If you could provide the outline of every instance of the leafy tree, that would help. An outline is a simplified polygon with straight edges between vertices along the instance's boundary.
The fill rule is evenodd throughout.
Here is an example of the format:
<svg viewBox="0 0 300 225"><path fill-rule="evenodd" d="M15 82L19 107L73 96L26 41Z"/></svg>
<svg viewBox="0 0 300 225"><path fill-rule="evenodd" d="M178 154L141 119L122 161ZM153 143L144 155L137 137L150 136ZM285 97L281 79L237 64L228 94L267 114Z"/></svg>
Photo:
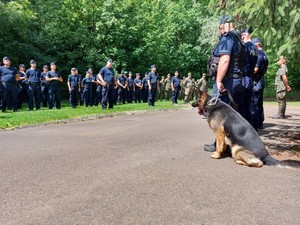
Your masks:
<svg viewBox="0 0 300 225"><path fill-rule="evenodd" d="M213 9L217 9L216 14L229 14L235 16L241 26L253 25L255 28L253 36L262 38L264 45L264 49L268 50L271 64L271 69L276 67L275 63L278 56L283 55L287 56L290 60L290 75L289 75L291 83L296 87L300 87L300 84L298 74L300 67L299 61L300 57L300 36L299 32L300 28L300 2L297 0L283 0L285 1L267 0L249 1L243 0L210 0L210 7ZM272 76L274 76L273 71L272 72Z"/></svg>

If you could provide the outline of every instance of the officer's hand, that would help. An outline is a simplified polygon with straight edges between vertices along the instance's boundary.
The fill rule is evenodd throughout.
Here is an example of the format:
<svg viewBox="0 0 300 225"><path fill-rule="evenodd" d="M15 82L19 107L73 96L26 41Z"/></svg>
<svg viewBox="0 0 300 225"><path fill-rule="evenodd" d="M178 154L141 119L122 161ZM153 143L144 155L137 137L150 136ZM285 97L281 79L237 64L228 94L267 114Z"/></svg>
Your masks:
<svg viewBox="0 0 300 225"><path fill-rule="evenodd" d="M288 85L286 88L287 91L291 91L291 87Z"/></svg>
<svg viewBox="0 0 300 225"><path fill-rule="evenodd" d="M219 92L225 92L225 90L222 82L217 82L217 88Z"/></svg>
<svg viewBox="0 0 300 225"><path fill-rule="evenodd" d="M149 85L149 91L153 90L152 89L151 85L150 87Z"/></svg>
<svg viewBox="0 0 300 225"><path fill-rule="evenodd" d="M107 86L107 84L104 80L103 85L103 86Z"/></svg>

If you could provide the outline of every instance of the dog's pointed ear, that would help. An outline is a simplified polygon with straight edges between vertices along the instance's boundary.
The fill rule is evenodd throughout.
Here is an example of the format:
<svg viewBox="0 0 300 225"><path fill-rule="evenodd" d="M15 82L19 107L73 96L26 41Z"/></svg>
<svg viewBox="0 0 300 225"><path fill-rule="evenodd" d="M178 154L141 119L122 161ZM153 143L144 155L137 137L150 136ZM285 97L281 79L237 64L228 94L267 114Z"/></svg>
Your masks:
<svg viewBox="0 0 300 225"><path fill-rule="evenodd" d="M199 89L198 90L199 94L199 98L201 98L204 94L204 96L208 94L207 93L202 91Z"/></svg>

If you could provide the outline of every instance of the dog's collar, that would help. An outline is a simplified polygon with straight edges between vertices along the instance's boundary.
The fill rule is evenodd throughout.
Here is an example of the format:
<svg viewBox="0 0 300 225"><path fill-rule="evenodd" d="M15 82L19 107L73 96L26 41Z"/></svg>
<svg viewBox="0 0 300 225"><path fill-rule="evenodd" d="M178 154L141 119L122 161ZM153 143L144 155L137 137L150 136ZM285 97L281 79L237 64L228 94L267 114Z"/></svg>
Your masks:
<svg viewBox="0 0 300 225"><path fill-rule="evenodd" d="M220 93L219 90L216 97L214 97L207 102L207 105L208 107L215 106L219 100Z"/></svg>

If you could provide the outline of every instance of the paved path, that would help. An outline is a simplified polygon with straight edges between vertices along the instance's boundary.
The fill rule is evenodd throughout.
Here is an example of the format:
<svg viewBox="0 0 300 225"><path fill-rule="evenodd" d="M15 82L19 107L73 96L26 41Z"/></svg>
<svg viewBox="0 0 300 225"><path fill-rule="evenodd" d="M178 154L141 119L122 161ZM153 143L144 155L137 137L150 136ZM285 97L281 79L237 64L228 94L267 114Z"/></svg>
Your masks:
<svg viewBox="0 0 300 225"><path fill-rule="evenodd" d="M235 165L231 158L216 160L210 159L209 154L202 150L203 144L213 142L212 133L205 121L198 115L196 110L189 109L177 111L161 112L122 116L56 126L28 128L0 133L0 224L7 225L58 225L63 224L78 225L120 225L124 224L145 225L171 225L228 224L232 225L265 224L279 225L288 224L300 224L300 171L268 167L258 169ZM274 129L274 121L267 119L267 129ZM299 108L295 108L293 118L299 116ZM266 109L269 115L276 107ZM285 122L279 121L275 123L288 124ZM265 131L265 139L269 135Z"/></svg>

